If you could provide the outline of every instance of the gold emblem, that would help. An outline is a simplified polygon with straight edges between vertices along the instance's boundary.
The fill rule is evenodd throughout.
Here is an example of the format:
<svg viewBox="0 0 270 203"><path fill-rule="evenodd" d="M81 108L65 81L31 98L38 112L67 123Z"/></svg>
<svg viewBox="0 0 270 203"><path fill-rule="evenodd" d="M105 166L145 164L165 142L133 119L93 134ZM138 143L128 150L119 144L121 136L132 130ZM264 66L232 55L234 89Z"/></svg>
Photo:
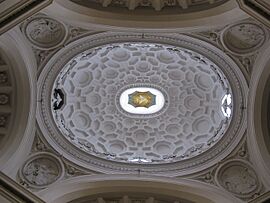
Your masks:
<svg viewBox="0 0 270 203"><path fill-rule="evenodd" d="M156 104L156 100L155 102L156 96L154 95L150 92L149 91L145 92L141 92L135 91L134 93L130 94L129 95L129 101L128 103L135 107L142 107L149 108L151 106Z"/></svg>

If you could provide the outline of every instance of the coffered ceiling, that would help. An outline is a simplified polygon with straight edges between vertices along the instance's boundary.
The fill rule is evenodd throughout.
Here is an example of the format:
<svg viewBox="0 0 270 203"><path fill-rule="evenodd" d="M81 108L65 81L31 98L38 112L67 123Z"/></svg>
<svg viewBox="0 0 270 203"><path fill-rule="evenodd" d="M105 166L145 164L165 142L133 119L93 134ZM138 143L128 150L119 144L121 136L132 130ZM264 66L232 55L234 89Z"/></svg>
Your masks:
<svg viewBox="0 0 270 203"><path fill-rule="evenodd" d="M241 203L245 202L260 203L269 198L270 182L269 124L266 120L269 101L270 51L269 30L267 26L268 5L266 1L250 1L266 14L260 23L243 12L234 1L195 1L78 1L56 0L40 12L30 11L31 16L26 19L19 15L18 25L12 24L11 29L0 36L0 167L1 172L8 176L1 179L19 189L23 187L46 202L68 202L72 203L95 202L101 203L112 202L123 203L196 202Z"/></svg>

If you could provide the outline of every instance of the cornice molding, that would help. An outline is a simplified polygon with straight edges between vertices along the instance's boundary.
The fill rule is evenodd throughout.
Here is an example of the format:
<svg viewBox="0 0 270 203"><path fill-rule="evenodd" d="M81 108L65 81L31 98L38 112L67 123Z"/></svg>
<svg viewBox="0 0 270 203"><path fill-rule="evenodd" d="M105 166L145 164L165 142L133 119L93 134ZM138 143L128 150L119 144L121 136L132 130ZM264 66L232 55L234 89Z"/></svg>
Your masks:
<svg viewBox="0 0 270 203"><path fill-rule="evenodd" d="M240 8L245 12L259 21L265 25L269 27L270 27L270 3L268 3L264 0L237 0L237 2Z"/></svg>
<svg viewBox="0 0 270 203"><path fill-rule="evenodd" d="M269 202L270 198L270 191L267 192L253 200L248 203L265 203Z"/></svg>
<svg viewBox="0 0 270 203"><path fill-rule="evenodd" d="M13 2L9 1L2 1L0 4L1 7L0 12L0 35L1 35L18 24L19 23L23 21L27 18L36 13L47 6L52 3L52 0L24 0L22 1L18 0Z"/></svg>
<svg viewBox="0 0 270 203"><path fill-rule="evenodd" d="M5 199L9 200L12 202L17 203L21 203L25 202L30 203L45 203L45 202L23 187L7 176L4 173L0 172L0 196L5 197Z"/></svg>

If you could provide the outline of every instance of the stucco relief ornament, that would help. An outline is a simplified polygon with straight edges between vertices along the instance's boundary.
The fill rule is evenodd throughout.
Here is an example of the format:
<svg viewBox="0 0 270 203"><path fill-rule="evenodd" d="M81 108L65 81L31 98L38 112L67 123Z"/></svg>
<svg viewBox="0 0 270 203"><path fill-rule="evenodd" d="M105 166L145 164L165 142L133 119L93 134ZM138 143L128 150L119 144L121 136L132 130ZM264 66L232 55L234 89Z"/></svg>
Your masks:
<svg viewBox="0 0 270 203"><path fill-rule="evenodd" d="M260 190L260 183L258 178L254 170L249 164L249 163L244 161L238 160L233 160L225 163L217 170L217 179L220 186L239 197L244 198L250 197Z"/></svg>
<svg viewBox="0 0 270 203"><path fill-rule="evenodd" d="M255 23L249 22L242 22L231 26L225 29L222 35L222 41L225 47L230 51L237 54L246 54L254 52L261 48L265 41L267 37L267 35L263 27L262 27Z"/></svg>
<svg viewBox="0 0 270 203"><path fill-rule="evenodd" d="M7 94L0 94L0 105L4 105L8 103L9 101L9 95Z"/></svg>
<svg viewBox="0 0 270 203"><path fill-rule="evenodd" d="M63 23L60 22L52 18L48 17L44 15L38 15L28 20L25 24L23 30L28 40L35 46L41 49L52 49L62 44L65 40L67 36L67 32L66 28Z"/></svg>
<svg viewBox="0 0 270 203"><path fill-rule="evenodd" d="M53 155L43 152L45 153L39 153L32 156L28 159L24 165L21 170L21 176L24 181L25 182L30 186L38 188L41 188L53 183L59 179L62 176L63 172L63 165L59 159Z"/></svg>
<svg viewBox="0 0 270 203"><path fill-rule="evenodd" d="M8 81L8 75L6 71L2 71L1 73L0 71L0 82L1 86L2 84L6 84Z"/></svg>
<svg viewBox="0 0 270 203"><path fill-rule="evenodd" d="M8 122L10 115L11 114L0 114L0 127L6 128L8 126Z"/></svg>

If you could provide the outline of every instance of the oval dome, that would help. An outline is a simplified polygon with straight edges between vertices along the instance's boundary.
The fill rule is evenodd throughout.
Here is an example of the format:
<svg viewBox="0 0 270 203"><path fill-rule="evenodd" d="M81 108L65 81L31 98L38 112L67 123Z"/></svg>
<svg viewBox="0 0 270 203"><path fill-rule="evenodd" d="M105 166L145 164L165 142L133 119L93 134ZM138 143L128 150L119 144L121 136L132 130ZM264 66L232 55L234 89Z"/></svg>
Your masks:
<svg viewBox="0 0 270 203"><path fill-rule="evenodd" d="M200 154L212 147L224 135L230 120L232 109L231 89L226 78L217 65L199 53L183 48L160 44L139 42L135 43L121 43L104 45L83 52L75 56L66 64L58 75L53 86L51 98L51 103L53 118L62 135L78 148L92 155L116 161L142 163L154 163L173 162L191 158Z"/></svg>
<svg viewBox="0 0 270 203"><path fill-rule="evenodd" d="M206 166L216 163L230 152L239 141L244 132L245 126L242 107L244 100L242 89L246 87L243 77L237 66L226 54L207 43L194 38L182 35L160 35L148 34L143 36L136 34L110 33L99 33L73 42L54 55L44 68L39 78L39 91L38 115L37 119L41 132L52 147L70 161L87 168L125 173L136 173L138 169L152 173L186 174L201 170ZM121 102L122 98L131 109L126 109ZM150 110L154 107L159 107L154 111Z"/></svg>

